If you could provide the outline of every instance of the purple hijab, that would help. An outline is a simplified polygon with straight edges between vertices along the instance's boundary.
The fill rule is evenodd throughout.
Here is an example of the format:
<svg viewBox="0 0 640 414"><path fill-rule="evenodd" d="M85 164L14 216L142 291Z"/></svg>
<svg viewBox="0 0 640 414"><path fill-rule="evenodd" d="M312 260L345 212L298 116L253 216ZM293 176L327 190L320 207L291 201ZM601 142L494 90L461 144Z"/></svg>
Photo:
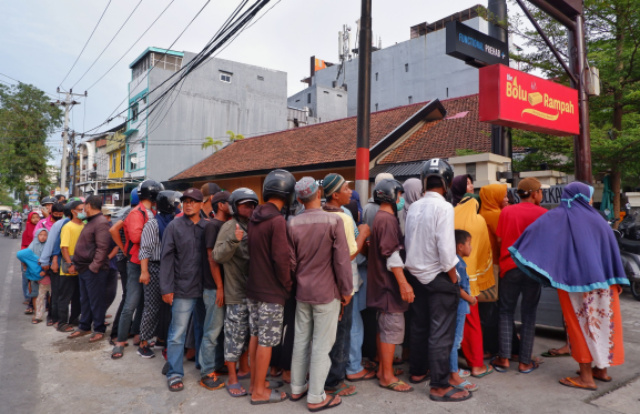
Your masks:
<svg viewBox="0 0 640 414"><path fill-rule="evenodd" d="M516 242L509 248L512 258L521 270L544 285L570 292L587 292L597 289L606 289L615 284L625 285L629 284L622 264L616 239L611 229L603 218L589 203L594 188L579 182L574 182L566 186L562 194L561 204L556 208L543 215L527 228Z"/></svg>

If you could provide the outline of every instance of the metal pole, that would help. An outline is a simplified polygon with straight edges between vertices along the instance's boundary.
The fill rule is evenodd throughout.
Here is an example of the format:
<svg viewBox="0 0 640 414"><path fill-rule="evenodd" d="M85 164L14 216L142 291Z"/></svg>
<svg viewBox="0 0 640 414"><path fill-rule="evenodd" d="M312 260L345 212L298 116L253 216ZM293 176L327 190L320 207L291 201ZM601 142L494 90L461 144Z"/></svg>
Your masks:
<svg viewBox="0 0 640 414"><path fill-rule="evenodd" d="M508 39L506 30L499 24L507 21L507 9L506 0L488 0L488 7L489 15L499 21L493 23L489 22L489 36L490 36L508 44ZM500 155L506 156L511 158L511 140L508 128L497 125L492 125L491 130L491 152Z"/></svg>
<svg viewBox="0 0 640 414"><path fill-rule="evenodd" d="M589 119L588 102L588 97L586 89L585 71L586 63L586 51L583 14L581 14L576 17L576 29L573 33L574 37L575 55L576 62L575 66L576 76L578 80L579 113L580 117L580 134L574 137L575 165L575 171L576 179L585 182L592 183L592 174Z"/></svg>
<svg viewBox="0 0 640 414"><path fill-rule="evenodd" d="M362 198L369 198L369 166L370 160L369 147L371 100L370 92L371 86L371 51L372 33L371 10L372 0L362 0L359 39L359 47L358 52L359 56L357 122L356 168L355 176L356 180L356 189Z"/></svg>
<svg viewBox="0 0 640 414"><path fill-rule="evenodd" d="M66 93L66 97L64 102L62 103L65 108L64 123L63 136L62 153L61 176L61 193L65 193L66 183L66 175L68 162L67 161L68 154L67 151L67 147L69 124L69 114L71 107L70 103L71 99L70 93Z"/></svg>

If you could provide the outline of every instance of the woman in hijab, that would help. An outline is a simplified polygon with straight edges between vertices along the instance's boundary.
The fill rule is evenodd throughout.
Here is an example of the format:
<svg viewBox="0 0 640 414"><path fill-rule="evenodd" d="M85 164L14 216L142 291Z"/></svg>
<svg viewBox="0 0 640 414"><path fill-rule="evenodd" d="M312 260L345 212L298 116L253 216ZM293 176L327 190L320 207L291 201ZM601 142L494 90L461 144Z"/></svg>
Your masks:
<svg viewBox="0 0 640 414"><path fill-rule="evenodd" d="M547 213L527 228L514 245L508 249L517 266L529 276L547 286L551 286L557 289L567 329L572 356L580 366L579 376L560 378L560 383L569 387L591 390L597 389L594 378L606 382L612 380L607 374L607 367L623 364L624 360L622 325L619 300L620 285L629 285L620 257L619 248L613 232L595 209L590 205L594 188L579 182L575 182L565 186L559 207Z"/></svg>
<svg viewBox="0 0 640 414"><path fill-rule="evenodd" d="M451 185L452 199L452 203L454 207L464 198L468 196L475 198L479 204L480 198L474 192L473 178L469 173L464 175L456 176L453 180Z"/></svg>
<svg viewBox="0 0 640 414"><path fill-rule="evenodd" d="M410 178L404 182L403 186L404 190L404 205L402 209L398 210L398 216L402 233L404 236L406 218L410 205L421 198L423 194L422 183L418 178Z"/></svg>
<svg viewBox="0 0 640 414"><path fill-rule="evenodd" d="M470 296L478 296L483 291L489 289L495 285L495 281L493 273L493 265L492 248L486 221L479 213L480 207L478 201L467 193L469 189L473 190L472 183L470 188L467 184L471 180L469 175L454 177L452 188L452 197L455 204L454 213L454 219L455 229L468 231L472 236L471 240L472 248L471 253L465 260L470 283ZM484 356L483 337L478 305L470 306L470 312L466 315L463 339L461 346L464 355L474 377L481 377L493 372L489 365L484 363Z"/></svg>
<svg viewBox="0 0 640 414"><path fill-rule="evenodd" d="M33 240L34 238L34 231L40 219L40 215L36 210L29 213L24 230L22 234L21 249L27 249ZM22 273L22 283L23 295L25 300L23 303L28 306L24 314L33 314L33 307L32 298L29 291L29 280L26 276L24 270Z"/></svg>

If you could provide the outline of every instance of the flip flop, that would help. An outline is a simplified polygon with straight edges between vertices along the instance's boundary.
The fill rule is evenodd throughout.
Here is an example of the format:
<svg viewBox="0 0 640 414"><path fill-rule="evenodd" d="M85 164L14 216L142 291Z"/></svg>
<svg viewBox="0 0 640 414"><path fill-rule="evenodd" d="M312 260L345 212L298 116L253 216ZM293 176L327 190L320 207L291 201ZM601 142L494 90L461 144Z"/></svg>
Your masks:
<svg viewBox="0 0 640 414"><path fill-rule="evenodd" d="M98 342L104 338L104 334L102 333L96 332L89 338L89 342L92 343Z"/></svg>
<svg viewBox="0 0 640 414"><path fill-rule="evenodd" d="M611 377L605 378L596 377L595 375L592 375L593 379L599 381L607 383L612 381L612 379ZM579 375L580 375L580 371L576 371L576 374Z"/></svg>
<svg viewBox="0 0 640 414"><path fill-rule="evenodd" d="M90 330L86 331L85 331L78 329L69 335L68 338L71 339L77 338L88 335L92 333Z"/></svg>
<svg viewBox="0 0 640 414"><path fill-rule="evenodd" d="M471 376L477 378L481 378L490 374L494 372L494 370L489 364L485 363L484 364L485 368L486 366L486 371L480 374L474 375L472 372Z"/></svg>
<svg viewBox="0 0 640 414"><path fill-rule="evenodd" d="M283 373L283 370L282 369L278 369L275 374L270 374L271 377L274 378L280 377Z"/></svg>
<svg viewBox="0 0 640 414"><path fill-rule="evenodd" d="M475 384L473 384L467 380L466 380L461 383L457 385L450 384L452 385L451 386L460 390L465 390L471 392L477 391L479 387Z"/></svg>
<svg viewBox="0 0 640 414"><path fill-rule="evenodd" d="M366 380L370 380L376 378L376 371L369 370L365 368L364 372L366 372L364 374L359 376L360 377L351 378L347 377L346 379L351 382L357 382Z"/></svg>
<svg viewBox="0 0 640 414"><path fill-rule="evenodd" d="M471 375L471 371L467 370L459 369L458 371L458 375L462 378L466 378L470 376Z"/></svg>
<svg viewBox="0 0 640 414"><path fill-rule="evenodd" d="M333 390L329 390L325 389L325 392L330 395L337 396L338 396L340 392L347 389L352 387L344 383L342 383L337 389ZM341 397L345 397L352 396L357 394L357 391L353 391L353 392L348 394L340 395Z"/></svg>
<svg viewBox="0 0 640 414"><path fill-rule="evenodd" d="M184 385L181 377L175 377L173 378L168 380L167 384L168 386L169 391L174 392L178 392L183 390L184 389ZM179 383L181 386L177 388L173 388L174 385L178 385Z"/></svg>
<svg viewBox="0 0 640 414"><path fill-rule="evenodd" d="M337 403L332 405L333 401L338 397L334 395L331 396L328 396L328 401L323 405L319 407L315 408L311 408L307 407L310 412L318 412L327 409L333 408L338 406L342 403L342 399Z"/></svg>
<svg viewBox="0 0 640 414"><path fill-rule="evenodd" d="M37 324L42 322L42 320L40 319L32 319L32 324Z"/></svg>
<svg viewBox="0 0 640 414"><path fill-rule="evenodd" d="M227 382L226 387L227 391L229 395L235 398L244 396L248 395L247 391L243 389L242 385L240 383L232 384L228 384ZM242 390L241 389L245 391L243 392L238 394L234 394L230 391L232 390Z"/></svg>
<svg viewBox="0 0 640 414"><path fill-rule="evenodd" d="M237 375L237 377L239 380L246 379L250 378L251 374L251 372L247 372L246 374L241 375Z"/></svg>
<svg viewBox="0 0 640 414"><path fill-rule="evenodd" d="M289 398L289 394L285 393L284 392L285 396L283 398L281 392L274 389L272 389L268 400L260 400L256 401L252 400L249 402L253 405L260 405L272 403L277 403L288 400Z"/></svg>
<svg viewBox="0 0 640 414"><path fill-rule="evenodd" d="M123 357L124 347L122 346L114 346L111 356L112 359L119 359Z"/></svg>
<svg viewBox="0 0 640 414"><path fill-rule="evenodd" d="M284 382L279 380L268 380L269 385L268 388L272 389L276 389L281 387L284 386Z"/></svg>
<svg viewBox="0 0 640 414"><path fill-rule="evenodd" d="M414 380L412 375L409 378L409 382L413 384L419 384L428 381L429 377L429 376L427 373L422 379L418 380Z"/></svg>
<svg viewBox="0 0 640 414"><path fill-rule="evenodd" d="M290 400L296 402L294 401L298 401L304 398L308 393L308 389L307 389L302 393L297 396L297 397L294 398L292 393L291 397L290 395Z"/></svg>
<svg viewBox="0 0 640 414"><path fill-rule="evenodd" d="M552 348L547 351L542 353L541 356L544 357L550 357L548 358L555 357L566 357L571 356L571 353L557 353L558 349L554 348Z"/></svg>
<svg viewBox="0 0 640 414"><path fill-rule="evenodd" d="M495 357L491 359L490 364L497 372L504 373L508 371L508 367L506 367L499 365L495 364L495 361L497 357Z"/></svg>
<svg viewBox="0 0 640 414"><path fill-rule="evenodd" d="M540 367L539 363L535 362L533 362L532 367L525 370L519 370L519 372L523 374L527 374L532 372L538 368Z"/></svg>
<svg viewBox="0 0 640 414"><path fill-rule="evenodd" d="M460 398L452 398L453 395L461 391L461 390L454 387L452 389L442 396L432 395L434 394L429 394L430 400L438 402L459 402L467 400L472 398L472 393L468 392L467 396Z"/></svg>
<svg viewBox="0 0 640 414"><path fill-rule="evenodd" d="M597 387L588 387L580 384L576 382L570 377L566 377L559 380L559 383L563 385L571 388L575 388L592 391L597 390ZM563 382L563 380L565 381L567 382Z"/></svg>
<svg viewBox="0 0 640 414"><path fill-rule="evenodd" d="M411 392L415 389L412 387L408 388L410 389L401 390L397 388L400 386L405 385L409 386L405 382L400 380L401 381L391 383L385 386L386 385L379 384L380 387L383 388L391 390L396 392L405 393Z"/></svg>

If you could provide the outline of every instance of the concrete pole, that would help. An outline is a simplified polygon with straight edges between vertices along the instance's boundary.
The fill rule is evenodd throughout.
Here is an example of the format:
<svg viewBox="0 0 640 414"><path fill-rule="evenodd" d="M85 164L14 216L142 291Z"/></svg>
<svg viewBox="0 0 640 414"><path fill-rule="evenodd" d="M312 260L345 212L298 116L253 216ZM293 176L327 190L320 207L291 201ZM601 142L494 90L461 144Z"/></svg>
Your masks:
<svg viewBox="0 0 640 414"><path fill-rule="evenodd" d="M572 46L575 46L575 59L574 70L578 83L580 134L574 137L575 169L576 180L592 183L592 166L590 140L589 109L588 108L588 97L586 89L586 51L584 27L584 19L582 13L576 17L576 30L571 34L574 39Z"/></svg>
<svg viewBox="0 0 640 414"><path fill-rule="evenodd" d="M360 26L358 56L359 56L357 120L356 170L355 175L356 180L355 187L362 199L366 200L369 196L369 170L370 156L369 152L370 144L371 80L371 52L372 32L371 9L372 0L362 0Z"/></svg>
<svg viewBox="0 0 640 414"><path fill-rule="evenodd" d="M69 126L69 115L71 107L71 97L70 93L66 93L66 97L64 102L62 104L65 109L63 134L62 153L61 176L61 193L65 193L66 183L66 174L68 163L67 159L68 155L67 150L67 146Z"/></svg>

